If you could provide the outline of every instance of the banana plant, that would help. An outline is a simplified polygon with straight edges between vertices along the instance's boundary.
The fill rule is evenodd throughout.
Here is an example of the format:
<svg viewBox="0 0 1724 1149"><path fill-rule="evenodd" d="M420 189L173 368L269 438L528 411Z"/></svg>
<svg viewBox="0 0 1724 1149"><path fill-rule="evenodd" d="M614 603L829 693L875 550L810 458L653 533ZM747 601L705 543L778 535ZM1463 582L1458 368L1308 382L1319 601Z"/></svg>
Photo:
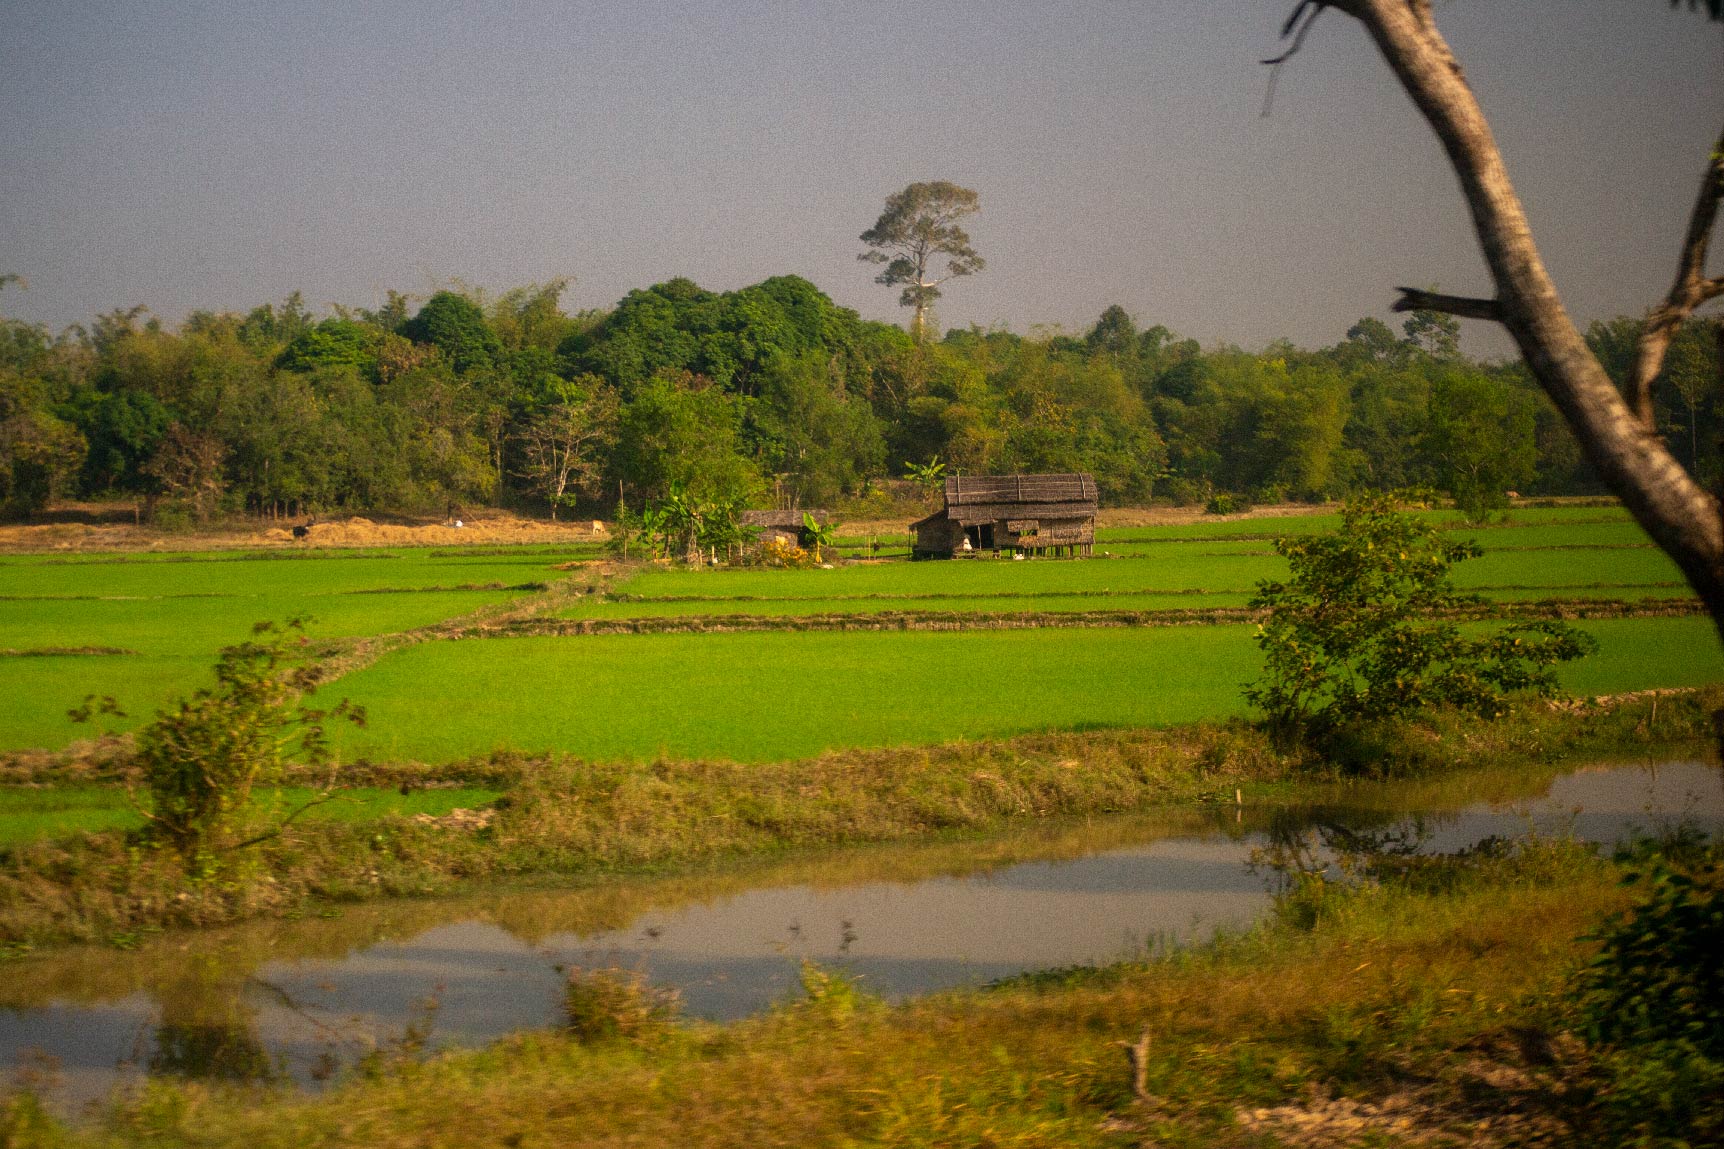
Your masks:
<svg viewBox="0 0 1724 1149"><path fill-rule="evenodd" d="M666 532L669 521L669 516L665 508L648 503L639 516L639 528L650 549L651 557L655 559L663 556L669 541Z"/></svg>
<svg viewBox="0 0 1724 1149"><path fill-rule="evenodd" d="M822 562L822 547L834 545L837 522L830 522L824 525L817 522L813 515L805 511L803 515L804 530L814 545L814 558L817 563Z"/></svg>
<svg viewBox="0 0 1724 1149"><path fill-rule="evenodd" d="M923 465L905 461L905 475L920 487L925 500L932 500L943 482L948 469L936 454L931 460Z"/></svg>

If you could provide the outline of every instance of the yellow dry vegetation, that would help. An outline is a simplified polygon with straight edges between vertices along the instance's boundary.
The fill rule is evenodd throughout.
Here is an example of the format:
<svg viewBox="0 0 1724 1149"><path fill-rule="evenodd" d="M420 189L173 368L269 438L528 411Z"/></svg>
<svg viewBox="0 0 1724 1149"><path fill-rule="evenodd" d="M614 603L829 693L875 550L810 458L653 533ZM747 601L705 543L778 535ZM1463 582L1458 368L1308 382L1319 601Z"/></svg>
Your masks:
<svg viewBox="0 0 1724 1149"><path fill-rule="evenodd" d="M459 528L448 522L378 522L359 516L312 523L303 539L294 538L291 528L271 528L245 538L245 544L257 546L284 545L342 548L577 543L602 541L610 537L604 527L591 520L556 523L504 514L463 521Z"/></svg>
<svg viewBox="0 0 1724 1149"><path fill-rule="evenodd" d="M99 1126L73 1132L70 1142L266 1147L291 1145L454 1146L478 1143L509 1146L1062 1146L1300 1144L1513 1144L1562 1135L1564 1115L1550 1103L1566 1055L1527 1036L1548 1021L1538 1011L1586 954L1580 936L1625 897L1603 866L1557 848L1548 873L1448 895L1379 894L1346 901L1312 933L1281 925L1158 961L995 990L942 995L891 1008L822 970L805 973L806 997L765 1018L724 1026L667 1024L594 1044L555 1034L524 1034L484 1051L377 1066L374 1074L315 1097L228 1092L208 1086L155 1083ZM1125 1050L1146 1035L1145 1073L1135 1085Z"/></svg>

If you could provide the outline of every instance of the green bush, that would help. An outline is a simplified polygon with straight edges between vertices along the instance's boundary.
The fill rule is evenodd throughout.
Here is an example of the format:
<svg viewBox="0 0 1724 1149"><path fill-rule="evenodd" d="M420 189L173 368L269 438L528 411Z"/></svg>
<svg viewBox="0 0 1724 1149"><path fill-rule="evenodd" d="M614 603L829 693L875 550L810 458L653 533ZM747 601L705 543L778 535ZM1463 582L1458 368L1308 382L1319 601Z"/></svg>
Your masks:
<svg viewBox="0 0 1724 1149"><path fill-rule="evenodd" d="M1245 688L1246 698L1264 710L1276 732L1324 746L1366 723L1405 716L1431 706L1453 706L1490 719L1506 712L1506 696L1516 691L1557 694L1553 665L1588 654L1596 645L1592 637L1560 621L1517 623L1478 637L1464 636L1457 623L1441 618L1483 601L1455 591L1448 577L1452 565L1482 552L1472 544L1445 541L1433 528L1400 511L1390 495L1369 495L1347 502L1338 531L1320 535L1282 536L1273 545L1292 567L1288 582L1260 581L1250 605L1270 611L1256 638L1265 655L1266 676Z"/></svg>
<svg viewBox="0 0 1724 1149"><path fill-rule="evenodd" d="M1625 882L1646 887L1646 900L1610 921L1597 935L1603 946L1583 977L1588 1034L1596 1041L1616 1046L1652 1042L1690 1042L1705 1055L1724 1062L1724 862L1719 845L1696 852L1649 851L1626 873Z"/></svg>
<svg viewBox="0 0 1724 1149"><path fill-rule="evenodd" d="M255 639L221 649L215 669L216 684L161 712L137 734L137 772L149 799L142 810L147 820L146 837L176 850L195 873L208 873L219 855L272 837L307 805L266 827L269 813L256 807L254 790L279 784L290 759L316 767L331 761L324 724L332 718L364 723L363 711L345 701L327 711L304 706L301 699L315 691L317 671L297 657L306 640L277 629L271 622L254 627ZM83 721L100 712L116 712L112 699L89 699L71 715ZM286 629L300 630L296 619Z"/></svg>
<svg viewBox="0 0 1724 1149"><path fill-rule="evenodd" d="M1595 936L1603 946L1579 978L1582 1028L1598 1055L1593 1074L1592 1114L1612 1143L1658 1145L1717 1144L1724 1136L1724 849L1717 844L1697 849L1690 842L1687 849L1644 849L1624 880L1647 889L1645 900L1609 921Z"/></svg>

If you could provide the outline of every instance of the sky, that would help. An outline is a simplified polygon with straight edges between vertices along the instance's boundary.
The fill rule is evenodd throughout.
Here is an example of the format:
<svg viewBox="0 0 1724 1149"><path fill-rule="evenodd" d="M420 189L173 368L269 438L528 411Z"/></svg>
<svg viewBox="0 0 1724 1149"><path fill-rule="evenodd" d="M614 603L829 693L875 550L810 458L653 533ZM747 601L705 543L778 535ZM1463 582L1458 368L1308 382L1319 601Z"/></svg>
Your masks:
<svg viewBox="0 0 1724 1149"><path fill-rule="evenodd" d="M25 275L30 287L0 294L0 311L54 328L141 303L172 324L194 309L244 310L299 290L312 307L377 305L390 288L422 296L455 280L493 292L568 276L567 309L606 307L629 290L680 275L719 291L794 272L869 318L905 323L908 314L856 256L887 195L913 181L949 179L981 193L969 230L987 270L949 285L938 314L943 325L1084 331L1109 303L1204 343L1329 345L1362 315L1385 317L1397 284L1490 294L1460 193L1435 140L1356 23L1330 11L1283 72L1269 116L1261 115L1277 31L1291 0L560 0L253 3L249 0L0 0L0 271ZM1666 291L1705 157L1724 120L1724 28L1658 0L1438 0L1437 14L1492 122L1557 285L1578 321L1642 312ZM1509 354L1500 331L1468 321L1465 345L1476 354Z"/></svg>

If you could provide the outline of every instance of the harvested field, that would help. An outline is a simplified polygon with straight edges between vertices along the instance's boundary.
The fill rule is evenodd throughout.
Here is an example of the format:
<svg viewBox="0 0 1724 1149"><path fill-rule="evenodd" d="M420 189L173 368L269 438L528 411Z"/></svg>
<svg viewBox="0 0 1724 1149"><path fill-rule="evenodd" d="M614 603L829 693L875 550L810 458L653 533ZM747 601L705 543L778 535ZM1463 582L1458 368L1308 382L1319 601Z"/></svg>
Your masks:
<svg viewBox="0 0 1724 1149"><path fill-rule="evenodd" d="M61 521L0 525L0 552L145 552L173 549L221 550L243 548L315 549L337 547L516 545L596 545L608 537L603 530L595 531L591 520L553 523L492 511L482 511L473 519L460 514L464 526L458 529L438 518L375 520L358 515L313 523L305 539L294 539L291 528L307 521L301 517L264 527L255 520L216 523L170 536L155 528L122 521L86 521L96 516L69 514Z"/></svg>

